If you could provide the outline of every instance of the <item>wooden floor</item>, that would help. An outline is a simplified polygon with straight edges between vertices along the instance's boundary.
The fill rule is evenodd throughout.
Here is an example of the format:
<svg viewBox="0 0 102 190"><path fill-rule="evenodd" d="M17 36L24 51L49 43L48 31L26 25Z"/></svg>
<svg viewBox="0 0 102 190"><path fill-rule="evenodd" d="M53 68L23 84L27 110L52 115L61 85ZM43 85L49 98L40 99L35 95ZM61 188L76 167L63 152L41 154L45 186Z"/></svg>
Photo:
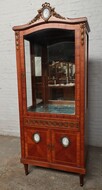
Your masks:
<svg viewBox="0 0 102 190"><path fill-rule="evenodd" d="M31 166L29 167L30 173L28 176L25 176L23 165L20 162L20 145L19 138L6 136L0 136L0 190L83 190L102 190L102 148L93 147L89 146L89 151L87 163L87 174L85 177L84 182L84 186L80 188L79 181L79 176L76 174L69 173L56 170L54 170Z"/></svg>

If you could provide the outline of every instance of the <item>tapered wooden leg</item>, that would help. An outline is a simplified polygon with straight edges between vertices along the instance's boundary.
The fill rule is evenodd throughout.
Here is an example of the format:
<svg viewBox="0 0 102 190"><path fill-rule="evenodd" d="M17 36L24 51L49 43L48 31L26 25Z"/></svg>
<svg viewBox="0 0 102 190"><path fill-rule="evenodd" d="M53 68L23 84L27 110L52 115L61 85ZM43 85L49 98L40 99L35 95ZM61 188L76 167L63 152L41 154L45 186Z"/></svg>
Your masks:
<svg viewBox="0 0 102 190"><path fill-rule="evenodd" d="M25 174L26 175L28 175L29 174L28 169L28 164L24 164Z"/></svg>
<svg viewBox="0 0 102 190"><path fill-rule="evenodd" d="M80 174L80 186L83 186L84 184L84 175L82 174Z"/></svg>

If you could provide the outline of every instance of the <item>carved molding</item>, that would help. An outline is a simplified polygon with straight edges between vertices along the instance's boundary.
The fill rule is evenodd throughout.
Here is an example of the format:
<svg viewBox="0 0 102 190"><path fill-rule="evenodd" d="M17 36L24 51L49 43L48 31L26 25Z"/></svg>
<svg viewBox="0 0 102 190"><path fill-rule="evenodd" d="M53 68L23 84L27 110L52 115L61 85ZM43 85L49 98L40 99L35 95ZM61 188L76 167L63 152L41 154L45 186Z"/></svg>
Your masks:
<svg viewBox="0 0 102 190"><path fill-rule="evenodd" d="M85 26L86 28L85 23L81 23L83 24L80 24L80 28L81 36L81 45L84 45L84 41L85 33Z"/></svg>
<svg viewBox="0 0 102 190"><path fill-rule="evenodd" d="M19 47L19 33L18 30L15 34L16 42L16 48L18 51Z"/></svg>
<svg viewBox="0 0 102 190"><path fill-rule="evenodd" d="M61 122L62 121L58 122L60 121L45 120L32 119L24 118L24 125L27 126L33 126L37 125L41 126L39 125L44 126L50 127L48 126L55 127L59 127L74 128L79 128L79 123L77 122L69 122L65 121Z"/></svg>
<svg viewBox="0 0 102 190"><path fill-rule="evenodd" d="M38 13L28 24L36 23L34 22L38 21L41 17L46 23L48 21L51 16L53 16L60 19L66 19L66 18L55 12L55 8L53 8L49 5L51 4L46 2L43 4L42 3L42 7L39 11L38 9ZM48 19L44 19L42 13L43 15L43 11L46 7L47 8L50 10L50 17L49 15Z"/></svg>

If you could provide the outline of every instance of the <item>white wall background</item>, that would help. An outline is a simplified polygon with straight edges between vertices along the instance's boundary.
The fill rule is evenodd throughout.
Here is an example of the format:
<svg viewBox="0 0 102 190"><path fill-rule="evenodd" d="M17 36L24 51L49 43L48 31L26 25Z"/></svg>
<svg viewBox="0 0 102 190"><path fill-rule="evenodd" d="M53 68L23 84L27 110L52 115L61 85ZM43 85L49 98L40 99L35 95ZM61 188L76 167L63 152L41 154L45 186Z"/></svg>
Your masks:
<svg viewBox="0 0 102 190"><path fill-rule="evenodd" d="M37 11L45 1L43 0L36 1L34 0L4 0L0 2L0 134L8 135L12 135L19 136L19 119L18 102L17 81L16 68L15 45L14 33L12 30L13 25L18 25L26 23L32 19L37 13ZM87 16L91 30L90 35L90 43L89 66L89 121L88 125L89 129L89 144L96 146L102 146L102 87L102 0L70 0L48 0L52 7L55 7L57 12L63 16L71 18L76 17L80 17Z"/></svg>

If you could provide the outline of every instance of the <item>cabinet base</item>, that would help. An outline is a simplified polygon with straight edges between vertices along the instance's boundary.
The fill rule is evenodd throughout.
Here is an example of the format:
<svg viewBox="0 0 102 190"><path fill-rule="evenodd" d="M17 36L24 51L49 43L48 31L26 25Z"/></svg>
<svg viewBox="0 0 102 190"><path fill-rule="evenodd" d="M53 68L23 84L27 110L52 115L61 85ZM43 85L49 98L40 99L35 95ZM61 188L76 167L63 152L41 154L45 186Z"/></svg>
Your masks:
<svg viewBox="0 0 102 190"><path fill-rule="evenodd" d="M84 184L84 175L82 174L80 174L80 186L83 186Z"/></svg>
<svg viewBox="0 0 102 190"><path fill-rule="evenodd" d="M84 184L84 174L80 174L80 186L83 186ZM29 173L28 168L28 164L24 164L25 175L28 175Z"/></svg>
<svg viewBox="0 0 102 190"><path fill-rule="evenodd" d="M28 164L24 164L25 175L28 175L29 174L28 169Z"/></svg>

